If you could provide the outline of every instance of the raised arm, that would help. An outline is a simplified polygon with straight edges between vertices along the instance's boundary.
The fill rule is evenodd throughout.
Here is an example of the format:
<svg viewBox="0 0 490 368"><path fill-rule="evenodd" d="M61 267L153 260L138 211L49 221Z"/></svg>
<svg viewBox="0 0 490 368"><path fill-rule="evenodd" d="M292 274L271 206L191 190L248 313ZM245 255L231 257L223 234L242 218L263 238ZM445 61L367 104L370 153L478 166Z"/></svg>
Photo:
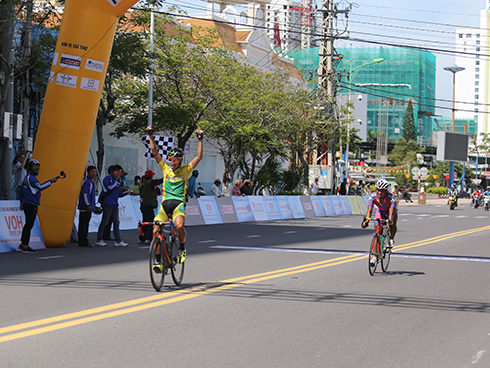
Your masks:
<svg viewBox="0 0 490 368"><path fill-rule="evenodd" d="M156 160L157 164L158 164L162 161L162 157L161 156L158 152L158 149L155 142L153 132L152 126L150 126L145 129L147 130L150 140L150 147L152 151L153 155Z"/></svg>
<svg viewBox="0 0 490 368"><path fill-rule="evenodd" d="M202 159L203 155L203 131L201 130L196 130L195 132L197 136L199 141L198 146L197 155L191 162L192 168L196 168L196 167Z"/></svg>

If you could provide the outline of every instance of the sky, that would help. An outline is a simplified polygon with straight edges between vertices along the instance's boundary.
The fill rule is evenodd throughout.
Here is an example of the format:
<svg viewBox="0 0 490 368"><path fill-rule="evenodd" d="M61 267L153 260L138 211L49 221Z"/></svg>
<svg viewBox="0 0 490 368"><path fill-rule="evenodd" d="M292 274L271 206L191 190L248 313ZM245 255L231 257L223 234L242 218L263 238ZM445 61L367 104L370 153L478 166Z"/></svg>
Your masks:
<svg viewBox="0 0 490 368"><path fill-rule="evenodd" d="M418 46L447 51L443 52L433 51L436 56L436 98L445 100L452 101L452 74L442 69L454 63L454 57L451 53L454 49L455 36L457 28L472 27L479 27L480 18L480 10L484 9L488 0L413 0L409 2L405 0L352 0L348 2L344 0L334 0L340 10L352 4L352 10L349 15L348 23L340 22L339 27L347 27L351 38L347 40L336 41L335 48L349 47L377 47L371 42L379 42L389 45L403 45ZM189 14L205 13L206 0L166 0L165 4L178 6ZM444 108L436 108L436 115L451 116L451 102L437 101L435 106ZM313 0L317 5L321 9L321 0ZM354 39L364 40L356 43ZM242 6L239 11L246 9ZM271 0L272 4L277 0Z"/></svg>

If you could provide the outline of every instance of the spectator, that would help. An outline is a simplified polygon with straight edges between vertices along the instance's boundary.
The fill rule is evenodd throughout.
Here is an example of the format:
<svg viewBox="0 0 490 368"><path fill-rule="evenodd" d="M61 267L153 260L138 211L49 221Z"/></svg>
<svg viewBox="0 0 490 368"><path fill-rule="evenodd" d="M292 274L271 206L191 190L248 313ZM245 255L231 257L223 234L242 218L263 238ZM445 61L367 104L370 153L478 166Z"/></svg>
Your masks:
<svg viewBox="0 0 490 368"><path fill-rule="evenodd" d="M210 190L211 194L212 195L217 197L221 197L223 195L219 187L221 185L221 181L220 179L216 179Z"/></svg>
<svg viewBox="0 0 490 368"><path fill-rule="evenodd" d="M24 153L21 153L17 154L14 160L14 183L15 199L19 200L19 194L20 188L25 177L27 173L25 166L27 159L26 155Z"/></svg>
<svg viewBox="0 0 490 368"><path fill-rule="evenodd" d="M310 188L310 195L317 195L319 189L318 185L319 179L318 177L311 183Z"/></svg>
<svg viewBox="0 0 490 368"><path fill-rule="evenodd" d="M243 195L252 195L252 187L251 180L249 179L242 179L242 184L240 190Z"/></svg>
<svg viewBox="0 0 490 368"><path fill-rule="evenodd" d="M140 195L141 177L139 176L135 176L134 179L134 183L129 186L130 194L131 195Z"/></svg>
<svg viewBox="0 0 490 368"><path fill-rule="evenodd" d="M144 175L142 184L140 188L141 205L140 208L142 215L143 222L152 222L155 216L154 210L158 207L158 201L157 197L161 194L160 189L157 187L163 183L163 179L152 179L155 174L152 170L147 170ZM152 233L152 225L146 225L142 227L142 229L144 235L140 235L139 239L140 243L144 243L149 244L151 241L153 236Z"/></svg>
<svg viewBox="0 0 490 368"><path fill-rule="evenodd" d="M102 192L99 199L102 203L103 217L98 229L96 245L102 247L108 246L103 239L103 232L110 219L113 222L115 239L116 241L114 245L117 247L126 247L128 244L123 241L120 236L119 225L119 209L118 198L129 193L120 191L121 184L120 184L119 180L125 173L120 165L113 165L113 173L105 177L102 184Z"/></svg>
<svg viewBox="0 0 490 368"><path fill-rule="evenodd" d="M339 195L346 195L347 193L347 180L345 177L344 179L340 185Z"/></svg>
<svg viewBox="0 0 490 368"><path fill-rule="evenodd" d="M243 196L243 195L240 190L242 182L241 179L236 179L238 180L235 180L232 191L232 196Z"/></svg>
<svg viewBox="0 0 490 368"><path fill-rule="evenodd" d="M188 188L187 192L188 196L192 198L195 196L197 197L197 184L196 186L197 179L199 175L199 171L197 170L193 170L191 177L188 180Z"/></svg>
<svg viewBox="0 0 490 368"><path fill-rule="evenodd" d="M86 178L83 182L79 197L78 205L79 213L78 240L78 246L83 247L93 247L93 245L89 243L88 238L89 223L93 212L95 209L95 187L92 180L97 176L96 166L88 166Z"/></svg>
<svg viewBox="0 0 490 368"><path fill-rule="evenodd" d="M30 236L37 214L39 204L40 206L41 191L46 189L52 185L52 183L56 183L59 178L55 177L41 184L36 177L39 173L40 169L40 161L33 159L27 163L27 173L22 183L19 193L20 207L25 213L25 222L22 233L21 239L21 243L17 249L23 253L37 253L37 251L29 247Z"/></svg>
<svg viewBox="0 0 490 368"><path fill-rule="evenodd" d="M110 234L113 224L111 219L109 219L109 221L105 228L104 229L103 236L103 240L107 240L112 241L116 239L112 238L111 238ZM110 165L108 168L108 175L110 175L113 173L114 169L114 165Z"/></svg>

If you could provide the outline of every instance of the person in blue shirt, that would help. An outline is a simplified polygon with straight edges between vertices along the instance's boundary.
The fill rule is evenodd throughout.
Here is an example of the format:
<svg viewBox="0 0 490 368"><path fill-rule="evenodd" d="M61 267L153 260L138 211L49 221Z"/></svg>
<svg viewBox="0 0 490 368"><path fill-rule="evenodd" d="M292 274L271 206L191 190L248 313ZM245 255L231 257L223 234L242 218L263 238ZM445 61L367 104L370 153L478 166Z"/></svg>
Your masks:
<svg viewBox="0 0 490 368"><path fill-rule="evenodd" d="M27 173L22 182L21 189L19 192L20 208L25 212L25 224L23 228L21 239L21 243L17 249L23 253L37 253L37 251L29 247L30 235L36 219L38 208L40 204L41 195L41 191L49 188L52 184L57 182L58 178L55 177L41 184L36 177L39 173L40 169L40 161L33 159L27 163Z"/></svg>
<svg viewBox="0 0 490 368"><path fill-rule="evenodd" d="M197 170L193 170L192 173L191 177L189 177L188 182L188 186L187 195L192 198L195 196L197 197L197 184L196 186L197 179L199 175L199 171Z"/></svg>
<svg viewBox="0 0 490 368"><path fill-rule="evenodd" d="M111 219L113 223L115 239L116 241L114 245L117 247L126 247L128 244L121 239L119 227L119 208L118 199L130 193L120 191L120 187L121 185L119 180L125 173L120 165L114 165L112 173L104 178L102 184L102 192L99 197L102 196L102 203L103 217L98 229L96 245L102 247L108 246L103 239L104 229Z"/></svg>
<svg viewBox="0 0 490 368"><path fill-rule="evenodd" d="M87 174L85 180L83 181L79 197L78 205L79 213L78 240L78 246L83 247L93 247L93 245L89 243L88 238L89 223L93 212L95 209L95 188L93 180L97 175L97 171L95 166L87 166Z"/></svg>

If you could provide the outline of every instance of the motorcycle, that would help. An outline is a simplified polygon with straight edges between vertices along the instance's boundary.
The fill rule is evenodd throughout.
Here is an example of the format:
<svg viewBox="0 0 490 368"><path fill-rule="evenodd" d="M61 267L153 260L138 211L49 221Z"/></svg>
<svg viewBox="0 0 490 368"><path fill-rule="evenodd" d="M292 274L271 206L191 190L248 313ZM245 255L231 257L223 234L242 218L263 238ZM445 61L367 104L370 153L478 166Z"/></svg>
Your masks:
<svg viewBox="0 0 490 368"><path fill-rule="evenodd" d="M457 200L455 195L450 195L448 198L447 203L449 207L450 210L454 210L457 205Z"/></svg>
<svg viewBox="0 0 490 368"><path fill-rule="evenodd" d="M406 191L407 192L403 192L402 197L407 202L413 202L411 198L411 196L412 196L410 192Z"/></svg>
<svg viewBox="0 0 490 368"><path fill-rule="evenodd" d="M476 210L481 204L482 200L481 196L475 196L474 199L473 206Z"/></svg>
<svg viewBox="0 0 490 368"><path fill-rule="evenodd" d="M487 211L490 209L490 195L485 195L483 200L484 204L484 208L486 212Z"/></svg>

